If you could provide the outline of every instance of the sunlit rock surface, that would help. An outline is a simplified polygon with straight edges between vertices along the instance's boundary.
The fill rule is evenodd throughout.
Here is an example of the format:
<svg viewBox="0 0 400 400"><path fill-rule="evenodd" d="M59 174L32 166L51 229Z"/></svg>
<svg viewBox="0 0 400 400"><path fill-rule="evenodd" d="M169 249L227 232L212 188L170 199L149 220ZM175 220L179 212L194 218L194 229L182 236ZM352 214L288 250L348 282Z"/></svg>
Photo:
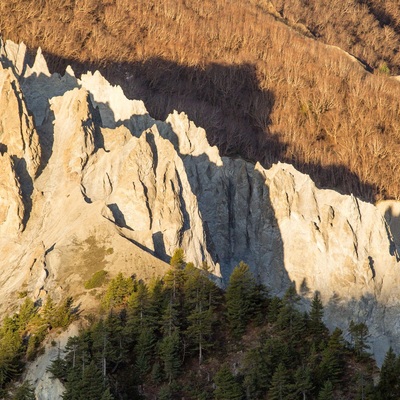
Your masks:
<svg viewBox="0 0 400 400"><path fill-rule="evenodd" d="M164 121L155 121L147 112L142 101L126 99L121 88L111 86L97 71L77 78L70 67L63 76L50 74L40 50L35 59L29 60L25 46L8 42L0 44L0 253L0 292L3 299L1 311L11 310L17 303L18 291L25 290L37 299L51 293L57 300L68 293L82 300L83 308L88 300L82 284L96 271L103 268L113 275L120 271L148 278L165 271L170 256L177 247L184 248L187 260L199 265L204 261L210 265L217 283L225 285L233 268L242 260L249 264L257 279L265 283L273 294L283 294L290 283L294 281L306 308L315 291L319 291L325 305L325 320L330 327L338 326L346 331L350 320L368 323L371 335L371 346L380 364L389 345L400 351L400 274L396 245L383 211L354 197L316 188L310 178L286 164L277 164L268 170L238 158L220 157L218 149L209 145L205 131L191 123L185 114L174 112Z"/></svg>

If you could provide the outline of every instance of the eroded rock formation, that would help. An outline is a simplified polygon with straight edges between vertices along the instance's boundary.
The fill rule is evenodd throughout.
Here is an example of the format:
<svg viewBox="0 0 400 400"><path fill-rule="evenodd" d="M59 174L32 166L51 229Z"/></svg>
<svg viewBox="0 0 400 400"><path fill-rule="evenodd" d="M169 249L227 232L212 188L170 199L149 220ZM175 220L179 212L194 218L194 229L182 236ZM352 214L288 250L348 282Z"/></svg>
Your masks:
<svg viewBox="0 0 400 400"><path fill-rule="evenodd" d="M399 283L400 272L396 247L382 213L375 206L330 190L318 190L310 178L286 164L277 164L268 170L240 159L220 157L218 149L209 145L204 130L195 126L183 113L173 112L165 122L152 119L141 101L126 99L120 87L112 87L98 72L77 78L69 67L63 77L50 74L40 51L31 66L24 46L7 42L0 45L0 253L0 293L11 300L1 305L3 312L16 298L16 294L21 288L38 297L51 293L60 298L68 292L89 303L88 296L84 294L83 283L96 270L106 268L111 274L123 271L149 277L165 269L169 257L178 246L184 248L188 260L198 264L207 260L220 284L226 283L233 268L241 259L249 264L257 277L275 294L282 294L294 280L306 307L315 290L320 292L326 306L326 320L329 325L347 329L350 320L366 322L372 335L372 346L379 363L389 345L400 351L400 296Z"/></svg>

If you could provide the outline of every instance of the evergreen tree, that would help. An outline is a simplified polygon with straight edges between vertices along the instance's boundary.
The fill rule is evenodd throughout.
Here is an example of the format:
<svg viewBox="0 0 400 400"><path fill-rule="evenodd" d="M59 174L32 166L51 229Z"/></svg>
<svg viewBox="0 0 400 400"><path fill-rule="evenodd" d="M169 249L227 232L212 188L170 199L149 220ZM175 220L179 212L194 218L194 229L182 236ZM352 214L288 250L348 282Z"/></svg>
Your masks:
<svg viewBox="0 0 400 400"><path fill-rule="evenodd" d="M214 380L216 387L214 391L214 396L216 400L239 400L243 399L243 393L242 389L240 385L232 374L227 364L223 364L219 370L215 375Z"/></svg>
<svg viewBox="0 0 400 400"><path fill-rule="evenodd" d="M148 321L149 327L151 327L156 334L160 329L162 325L162 317L166 303L166 299L164 295L164 289L163 282L160 278L155 278L150 282L149 287L149 297Z"/></svg>
<svg viewBox="0 0 400 400"><path fill-rule="evenodd" d="M303 338L306 326L306 322L303 316L297 308L300 298L297 293L294 284L292 284L285 293L276 323L277 328L286 341L294 346L303 341Z"/></svg>
<svg viewBox="0 0 400 400"><path fill-rule="evenodd" d="M253 290L251 296L251 316L252 320L257 324L255 325L261 326L266 320L267 312L269 304L269 298L268 291L265 285L261 284L262 283L258 283L254 285Z"/></svg>
<svg viewBox="0 0 400 400"><path fill-rule="evenodd" d="M121 272L115 278L110 281L103 299L103 304L106 309L115 308L127 303L128 299L134 290L134 282L131 277L125 278Z"/></svg>
<svg viewBox="0 0 400 400"><path fill-rule="evenodd" d="M100 400L114 400L114 396L111 393L110 389L108 387L104 392Z"/></svg>
<svg viewBox="0 0 400 400"><path fill-rule="evenodd" d="M277 368L272 377L271 386L268 393L268 400L288 400L294 398L294 392L293 387L290 383L289 376L289 372L281 362Z"/></svg>
<svg viewBox="0 0 400 400"><path fill-rule="evenodd" d="M243 371L244 379L243 384L246 391L246 399L263 399L270 385L271 381L273 368L271 368L270 359L269 355L265 353L265 349L260 346L260 347L250 350L246 354L243 363Z"/></svg>
<svg viewBox="0 0 400 400"><path fill-rule="evenodd" d="M150 371L154 348L156 339L152 329L145 327L141 331L138 337L137 342L135 348L135 365L140 376L143 379L146 374Z"/></svg>
<svg viewBox="0 0 400 400"><path fill-rule="evenodd" d="M349 330L352 340L353 347L358 357L361 358L367 354L367 350L371 347L366 343L370 335L369 334L367 325L364 323L354 323L352 320L350 323Z"/></svg>
<svg viewBox="0 0 400 400"><path fill-rule="evenodd" d="M21 306L18 315L18 321L20 329L21 332L25 330L29 321L33 318L36 313L37 309L37 308L32 300L28 298L26 298L24 302Z"/></svg>
<svg viewBox="0 0 400 400"><path fill-rule="evenodd" d="M103 336L103 346L105 346L105 350L103 349L106 358L108 363L112 364L112 369L118 368L119 364L125 362L127 359L128 348L127 343L128 341L125 335L124 324L124 320L121 313L116 313L111 311L108 316L105 322Z"/></svg>
<svg viewBox="0 0 400 400"><path fill-rule="evenodd" d="M15 317L6 317L4 320L0 330L0 387L2 387L16 375L19 370L19 358L23 351L22 340L19 331L19 324L18 317L14 316Z"/></svg>
<svg viewBox="0 0 400 400"><path fill-rule="evenodd" d="M196 268L190 263L186 265L185 272L186 277L184 289L185 297L185 306L188 324L185 334L191 346L197 349L199 364L203 361L204 350L212 345L210 341L213 329L214 305L216 297L216 286L206 277L207 271L206 269L201 270Z"/></svg>
<svg viewBox="0 0 400 400"><path fill-rule="evenodd" d="M268 321L272 323L276 323L277 320L281 309L283 305L282 300L278 297L273 297L269 303L268 310Z"/></svg>
<svg viewBox="0 0 400 400"><path fill-rule="evenodd" d="M179 312L177 302L174 301L172 296L165 309L161 319L162 323L162 329L163 335L167 335L170 336L179 329L182 322Z"/></svg>
<svg viewBox="0 0 400 400"><path fill-rule="evenodd" d="M12 398L14 400L34 400L36 399L33 387L32 386L29 381L24 381L17 389L14 394Z"/></svg>
<svg viewBox="0 0 400 400"><path fill-rule="evenodd" d="M318 398L318 400L334 400L333 393L333 387L332 382L330 382L329 380L325 382L323 387L319 393Z"/></svg>
<svg viewBox="0 0 400 400"><path fill-rule="evenodd" d="M248 265L241 261L240 263L233 271L230 277L226 293L227 319L234 337L239 339L245 331L249 318L251 312L252 296L254 292L255 282Z"/></svg>
<svg viewBox="0 0 400 400"><path fill-rule="evenodd" d="M177 248L172 256L170 260L170 264L173 268L177 268L181 270L183 270L183 269L185 265L185 259L184 250L181 248Z"/></svg>
<svg viewBox="0 0 400 400"><path fill-rule="evenodd" d="M67 373L67 362L63 359L62 359L60 355L60 351L59 349L58 357L54 360L52 361L51 365L47 368L47 372L50 372L52 376L50 377L53 379L59 379L61 380L65 378Z"/></svg>
<svg viewBox="0 0 400 400"><path fill-rule="evenodd" d="M152 324L150 312L151 303L150 299L150 295L147 286L143 281L139 281L136 286L136 290L132 293L128 300L127 315L127 326L126 328L127 334L133 342L134 337L139 334L142 329Z"/></svg>
<svg viewBox="0 0 400 400"><path fill-rule="evenodd" d="M339 382L342 375L343 375L344 371L345 362L344 358L346 350L344 340L342 335L342 331L338 328L336 328L329 339L327 347L323 350L322 354L322 358L319 369L319 383L322 384L324 382L329 380L329 382L335 384Z"/></svg>
<svg viewBox="0 0 400 400"><path fill-rule="evenodd" d="M61 304L54 309L53 314L51 318L51 327L55 328L59 327L63 328L67 328L72 321L73 321L75 317L73 309L73 298L69 296L61 302Z"/></svg>
<svg viewBox="0 0 400 400"><path fill-rule="evenodd" d="M391 400L398 399L400 391L400 382L399 378L400 374L399 362L391 346L386 354L383 364L381 368L380 380L378 385L376 389L377 395L378 400Z"/></svg>
<svg viewBox="0 0 400 400"><path fill-rule="evenodd" d="M313 336L318 345L328 334L328 330L322 320L323 316L323 306L318 292L315 292L311 306L309 317L309 327L310 331Z"/></svg>
<svg viewBox="0 0 400 400"><path fill-rule="evenodd" d="M302 366L298 368L297 367L294 378L295 379L295 383L294 387L297 395L300 394L303 400L307 399L308 394L310 394L314 388L313 386L311 374L311 369L307 367Z"/></svg>
<svg viewBox="0 0 400 400"><path fill-rule="evenodd" d="M46 301L42 309L42 317L44 321L48 326L51 329L55 324L55 315L56 307L54 302L51 296L49 294L46 299Z"/></svg>
<svg viewBox="0 0 400 400"><path fill-rule="evenodd" d="M180 345L179 333L176 329L171 335L165 336L159 344L159 355L163 363L164 372L169 384L178 376L180 370L181 364L179 351Z"/></svg>
<svg viewBox="0 0 400 400"><path fill-rule="evenodd" d="M183 270L185 266L184 253L182 249L177 248L171 258L170 263L171 267L167 273L164 277L165 288L170 290L173 301L181 300L182 291L184 283L184 274Z"/></svg>

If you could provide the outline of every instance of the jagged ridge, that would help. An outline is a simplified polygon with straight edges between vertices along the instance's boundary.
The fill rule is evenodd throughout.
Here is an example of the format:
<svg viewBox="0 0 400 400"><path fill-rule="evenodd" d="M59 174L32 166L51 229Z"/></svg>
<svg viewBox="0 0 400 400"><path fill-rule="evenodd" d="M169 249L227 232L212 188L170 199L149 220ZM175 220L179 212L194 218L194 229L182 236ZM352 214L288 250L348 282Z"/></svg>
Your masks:
<svg viewBox="0 0 400 400"><path fill-rule="evenodd" d="M221 284L226 282L234 266L242 260L249 264L258 278L275 294L282 294L291 281L295 281L306 306L315 289L320 292L325 303L328 324L347 328L350 319L367 322L373 337L373 349L380 363L389 344L400 350L400 332L395 317L399 309L399 274L396 248L385 220L375 206L330 190L318 190L307 175L301 174L288 164L277 164L268 170L240 159L221 157L216 147L210 147L203 129L196 127L184 114L172 113L164 123L149 116L143 103L126 99L120 87L112 87L98 72L85 74L78 80L70 67L65 76L50 75L40 50L32 66L26 63L25 46L7 42L1 46L0 101L1 184L0 189L0 250L3 255L0 266L1 293L10 300L2 305L4 310L15 299L17 291L24 286L34 297L45 297L48 292L60 297L70 292L90 308L90 296L83 291L83 282L96 270L105 268L112 274L123 271L149 277L162 271L175 248L183 247L188 259L198 264L207 260Z"/></svg>

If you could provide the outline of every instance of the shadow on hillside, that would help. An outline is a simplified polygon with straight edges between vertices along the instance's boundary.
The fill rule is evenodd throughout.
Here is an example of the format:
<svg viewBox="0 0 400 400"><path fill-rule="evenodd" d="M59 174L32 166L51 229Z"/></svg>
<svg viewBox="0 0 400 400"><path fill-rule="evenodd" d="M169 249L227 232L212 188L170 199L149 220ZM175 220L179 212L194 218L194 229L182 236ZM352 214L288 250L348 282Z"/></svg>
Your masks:
<svg viewBox="0 0 400 400"><path fill-rule="evenodd" d="M66 67L71 64L77 76L89 70L98 70L114 85L120 85L128 98L143 100L151 116L157 119L164 120L173 110L184 111L193 122L206 130L210 144L218 146L221 154L228 156L240 156L248 160L259 161L266 169L278 161L292 163L300 171L309 174L319 187L335 189L344 194L352 193L363 200L373 202L380 188L363 181L344 165L334 165L324 166L313 163L296 162L302 157L286 158L285 151L287 146L278 135L272 135L269 129L271 112L275 102L274 92L260 88L254 65L249 64L233 65L211 64L193 67L182 65L156 57L140 63L120 63L104 65L78 63L73 60L59 58L51 54L44 54L52 71L64 73Z"/></svg>
<svg viewBox="0 0 400 400"><path fill-rule="evenodd" d="M268 134L269 116L274 104L274 94L259 88L254 68L250 65L236 66L211 65L202 69L185 67L161 60L153 60L140 65L116 65L106 68L78 65L62 59L57 71L62 72L61 63L71 64L79 74L87 69L98 69L114 84L120 84L129 97L143 99L151 115L162 120L174 109L185 111L196 124L207 128L210 142L219 145L221 153L263 159L266 167L275 161L291 161L284 158L285 144ZM191 189L197 196L205 233L206 247L215 263L219 263L226 282L234 266L242 260L249 264L258 278L264 282L268 282L272 293L281 294L290 282L284 263L284 247L280 231L271 202L269 190L262 175L255 170L251 178L249 172L241 167L239 175L235 167L236 159L227 160L222 167L212 163L206 154L198 156L186 155L182 157ZM320 185L341 188L343 192L352 192L364 194L364 198L373 194L376 188L361 182L359 178L343 166L331 166L325 167L312 164L297 164L299 170L321 177ZM344 328L353 315L346 314L350 304L369 317L376 305L376 299L372 296L353 302L342 302L334 296L328 303L331 315L341 316ZM168 258L162 229L152 232L154 251L139 243L135 243L144 250L163 259ZM135 226L130 226L129 216L117 203L111 203L109 208L117 225L134 231ZM182 183L179 180L178 198L184 212L180 236L192 228L193 222L185 206L181 191ZM309 297L307 283L303 280L299 289L304 298ZM370 259L370 266L374 276L374 260ZM160 161L155 153L156 164ZM157 151L156 146L151 146L153 151ZM177 141L177 134L171 130ZM153 140L149 136L150 146ZM268 152L267 158L262 152Z"/></svg>

